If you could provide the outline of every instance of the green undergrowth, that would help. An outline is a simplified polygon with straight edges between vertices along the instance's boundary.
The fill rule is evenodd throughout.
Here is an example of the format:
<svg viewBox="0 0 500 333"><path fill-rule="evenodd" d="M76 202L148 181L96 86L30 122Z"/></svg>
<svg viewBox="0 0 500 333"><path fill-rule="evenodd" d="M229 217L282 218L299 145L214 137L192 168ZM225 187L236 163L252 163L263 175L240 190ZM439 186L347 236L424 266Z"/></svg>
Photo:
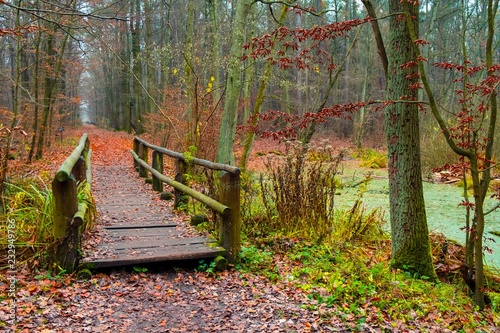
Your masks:
<svg viewBox="0 0 500 333"><path fill-rule="evenodd" d="M331 309L335 315L342 317L348 324L389 325L393 323L404 324L411 327L415 321L432 321L441 328L459 332L480 329L484 323L500 324L499 294L491 292L493 303L486 311L481 313L474 308L472 300L467 296L466 287L457 273L447 276L446 280L436 283L412 278L409 273L399 270L392 270L389 265L390 251L390 243L386 237L376 242L353 241L342 244L318 244L306 239L301 239L275 234L264 238L256 239L243 247L240 256L241 260L236 268L242 272L263 275L275 283L285 283L303 291L311 301L306 307L314 311L320 311L326 307Z"/></svg>
<svg viewBox="0 0 500 333"><path fill-rule="evenodd" d="M31 182L25 180L16 184L11 183L7 184L3 198L3 204L4 210L0 216L0 240L2 249L6 249L9 236L15 238L16 258L16 262L22 262L32 257L36 261L40 260L45 254L47 245L53 241L52 232L53 221L52 208L52 192L46 186L40 187L35 181ZM7 264L0 261L0 268Z"/></svg>
<svg viewBox="0 0 500 333"><path fill-rule="evenodd" d="M52 190L39 179L25 179L6 183L5 192L2 197L3 208L0 214L0 258L7 258L7 253L9 238L14 239L16 263L19 265L28 261L30 268L44 268L48 263L49 254L53 241L53 199ZM78 197L80 203L86 202L87 206L84 225L82 226L83 232L89 230L93 227L92 222L96 214L95 204L89 188L84 182L78 186ZM0 260L0 270L8 267L7 262Z"/></svg>
<svg viewBox="0 0 500 333"><path fill-rule="evenodd" d="M381 153L372 149L357 149L352 155L353 157L362 160L360 166L373 169L379 169L387 167L387 156L385 153Z"/></svg>
<svg viewBox="0 0 500 333"><path fill-rule="evenodd" d="M340 210L335 207L336 190L344 185L336 180L342 172L341 155L335 156L331 150L322 150L320 154L312 154L302 147L289 146L284 155L268 157L265 170L262 174L242 174L242 224L244 245L236 269L243 273L262 275L277 284L291 285L305 293L310 301L305 306L319 313L325 313L324 308L330 308L329 313L343 319L355 331L365 331L362 327L383 327L397 331L422 331L419 322L434 323L439 329L460 332L474 332L499 324L500 299L497 293L499 289L492 278L488 282L488 292L493 302L483 313L476 310L458 271L461 252L458 245L450 245L444 236L431 237L433 254L437 261L443 248L448 248L446 261L439 263L440 275L439 283L415 278L408 271L391 269L389 262L391 257L391 244L383 216L378 210L366 210L363 200L370 177L363 180L358 188L358 198L350 209ZM358 157L371 163L379 159L379 167L383 167L387 161L385 156L374 151L362 151Z"/></svg>

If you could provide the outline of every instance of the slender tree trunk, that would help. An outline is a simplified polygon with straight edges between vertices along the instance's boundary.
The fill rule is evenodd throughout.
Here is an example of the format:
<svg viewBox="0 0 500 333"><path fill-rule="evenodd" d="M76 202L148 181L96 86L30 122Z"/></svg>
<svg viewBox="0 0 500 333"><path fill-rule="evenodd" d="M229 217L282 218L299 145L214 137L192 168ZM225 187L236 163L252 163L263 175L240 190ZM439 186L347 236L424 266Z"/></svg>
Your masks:
<svg viewBox="0 0 500 333"><path fill-rule="evenodd" d="M118 33L118 37L121 41L122 48L120 57L126 63L121 65L120 61L117 61L117 68L121 68L119 77L120 87L120 91L117 97L116 102L118 103L117 107L119 116L119 121L120 127L117 129L125 130L131 133L131 114L130 109L133 102L133 98L131 94L131 80L130 69L132 65L132 61L130 55L131 50L130 43L131 38L129 32L125 33ZM121 22L121 31L127 31L125 23Z"/></svg>
<svg viewBox="0 0 500 333"><path fill-rule="evenodd" d="M28 159L28 163L31 163L33 158L36 146L36 140L39 129L39 92L40 86L39 88L40 57L40 47L42 35L42 31L39 24L39 29L37 34L37 38L35 44L35 61L34 79L34 97L35 101L34 106L34 112L33 125L32 129L33 131L29 154Z"/></svg>
<svg viewBox="0 0 500 333"><path fill-rule="evenodd" d="M189 0L187 4L187 16L186 39L184 46L184 61L185 89L187 97L188 108L186 112L186 120L188 125L187 138L187 145L197 147L199 131L197 131L199 117L196 103L197 99L196 89L197 89L195 81L192 74L194 64L193 49L194 28L195 20L195 4L194 0Z"/></svg>
<svg viewBox="0 0 500 333"><path fill-rule="evenodd" d="M69 36L69 34L65 34L61 39L60 45L57 45L56 30L56 24L52 24L52 30L48 34L46 42L46 52L47 60L44 83L44 89L43 112L42 121L37 146L36 158L39 159L43 157L44 146L47 140L51 138L47 136L51 134L52 119L53 108L55 100L54 97L59 89L60 75L62 71L63 61L65 50Z"/></svg>
<svg viewBox="0 0 500 333"><path fill-rule="evenodd" d="M362 148L364 136L366 119L366 111L364 106L359 111L358 115L356 116L357 120L354 124L355 144L358 149ZM366 68L363 84L361 99L364 102L366 99L366 95L368 76L368 71Z"/></svg>
<svg viewBox="0 0 500 333"><path fill-rule="evenodd" d="M131 6L132 20L130 24L130 29L132 48L132 64L131 68L133 73L131 83L132 87L131 89L132 97L130 98L129 113L130 122L128 125L129 132L131 132L133 127L137 133L143 133L142 124L141 113L144 108L144 99L142 96L143 91L140 83L143 82L143 74L142 70L143 66L143 62L141 54L141 35L140 31L141 19L141 0L135 0Z"/></svg>
<svg viewBox="0 0 500 333"><path fill-rule="evenodd" d="M241 87L241 58L243 53L244 31L248 14L254 0L238 0L236 7L236 12L232 26L231 46L228 63L226 87L226 96L222 118L218 148L217 162L234 165L235 161L234 158L233 147L235 139L237 120L239 99Z"/></svg>
<svg viewBox="0 0 500 333"><path fill-rule="evenodd" d="M252 127L256 126L258 123L260 114L262 110L262 107L265 96L265 91L271 76L272 67L271 62L267 62L260 84L256 99L254 105L252 116L252 119L249 125ZM245 138L243 151L241 159L239 165L241 169L245 171L253 144L255 137L255 131L251 128L246 134ZM278 24L281 24L287 14L288 6L283 6L280 16L278 20ZM271 47L270 52L274 53L274 47Z"/></svg>
<svg viewBox="0 0 500 333"><path fill-rule="evenodd" d="M146 78L145 87L147 91L151 96L154 101L157 101L157 96L156 89L153 89L154 85L154 68L152 64L151 54L153 50L152 27L151 16L152 18L152 7L149 0L144 0L144 12L145 20L144 18L145 32L145 45L144 50L145 76ZM144 113L150 113L153 111L152 100L148 97L146 93L143 93L144 97Z"/></svg>
<svg viewBox="0 0 500 333"><path fill-rule="evenodd" d="M368 14L372 19L371 23L374 36L376 42L377 48L382 65L387 80L388 68L388 62L386 50L383 39L378 22L375 10L373 4L371 0L362 0L362 4L363 3L366 9Z"/></svg>
<svg viewBox="0 0 500 333"><path fill-rule="evenodd" d="M244 64L245 68L244 73L243 95L242 99L243 103L242 120L245 125L249 125L248 122L252 112L251 102L252 86L254 82L256 75L256 63L255 59L251 57L247 57L247 60ZM250 40L255 34L256 25L252 24L251 28L247 30L246 40ZM257 22L256 13L256 7L252 7L249 16L249 22Z"/></svg>
<svg viewBox="0 0 500 333"><path fill-rule="evenodd" d="M484 155L485 157L484 166L480 167L478 164L477 158L471 159L471 174L473 183L475 207L474 212L473 229L476 234L474 241L475 280L474 301L476 305L483 309L485 305L484 288L485 279L484 275L483 254L483 238L485 226L485 221L484 202L488 191L491 178L491 169L494 151L494 144L497 116L497 92L495 88L491 91L489 98L489 121L487 129L487 134L486 145ZM489 68L493 65L493 57L494 53L493 46L493 41L495 33L495 18L498 7L498 0L488 0L486 12L488 25L486 47L486 67ZM496 74L488 71L488 77ZM475 156L480 155L477 151ZM475 147L480 145L474 145Z"/></svg>
<svg viewBox="0 0 500 333"><path fill-rule="evenodd" d="M42 115L42 119L40 131L38 138L36 157L36 159L41 159L43 156L44 146L46 138L50 111L53 102L52 99L53 94L56 87L56 81L55 74L50 72L55 70L53 68L51 69L47 67L54 66L53 58L55 57L54 46L54 41L55 37L51 34L46 38L46 44L47 68L45 72L44 85L44 89Z"/></svg>
<svg viewBox="0 0 500 333"><path fill-rule="evenodd" d="M212 92L214 99L217 103L222 95L222 93L220 88L221 84L221 74L220 67L221 63L220 54L220 48L219 25L219 18L217 15L219 7L219 0L209 0L209 13L211 21L212 33L212 42L211 57L213 66L214 74L213 72L214 80L213 85L215 88Z"/></svg>
<svg viewBox="0 0 500 333"><path fill-rule="evenodd" d="M14 79L13 90L13 117L9 128L12 129L17 125L17 120L19 112L19 96L21 71L19 67L20 63L21 44L22 36L16 36L14 52L11 59L15 61L12 68L12 75ZM3 149L3 155L1 155L0 164L0 196L3 196L5 188L5 182L7 177L8 167L8 162L13 133L12 131L8 131L6 135L5 142ZM16 26L20 27L20 12L19 9L16 13ZM18 5L21 5L21 1L18 1ZM4 209L2 205L2 212ZM3 206L3 199L2 204Z"/></svg>

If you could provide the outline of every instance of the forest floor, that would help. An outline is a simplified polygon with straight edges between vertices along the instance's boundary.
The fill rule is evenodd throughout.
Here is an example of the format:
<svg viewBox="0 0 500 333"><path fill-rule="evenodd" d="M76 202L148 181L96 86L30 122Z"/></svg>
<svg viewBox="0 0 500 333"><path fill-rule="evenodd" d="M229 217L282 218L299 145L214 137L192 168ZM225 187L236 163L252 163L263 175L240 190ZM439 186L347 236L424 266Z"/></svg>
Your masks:
<svg viewBox="0 0 500 333"><path fill-rule="evenodd" d="M234 268L214 273L203 272L191 267L178 268L157 266L128 268L98 272L89 279L80 279L73 275L56 277L47 272L34 272L28 268L32 263L19 265L17 275L15 324L11 324L10 310L3 298L0 308L0 331L29 333L70 332L454 332L454 329L446 329L429 317L416 317L413 322L388 322L371 325L369 321L361 322L354 316L335 304L320 304L284 278L275 282L255 273L245 273ZM129 152L132 142L132 136L124 133L106 131L88 126L65 133L69 137L77 137L84 131L90 135L93 165L127 165L133 162ZM53 149L51 161L17 169L21 174L36 173L49 170L52 175L69 151ZM440 323L454 320L452 313L443 313L438 315ZM0 279L0 294L7 294L9 287L8 281ZM484 324L484 332L495 332L494 322ZM264 141L254 151L271 149ZM367 317L370 317L370 308L366 308Z"/></svg>

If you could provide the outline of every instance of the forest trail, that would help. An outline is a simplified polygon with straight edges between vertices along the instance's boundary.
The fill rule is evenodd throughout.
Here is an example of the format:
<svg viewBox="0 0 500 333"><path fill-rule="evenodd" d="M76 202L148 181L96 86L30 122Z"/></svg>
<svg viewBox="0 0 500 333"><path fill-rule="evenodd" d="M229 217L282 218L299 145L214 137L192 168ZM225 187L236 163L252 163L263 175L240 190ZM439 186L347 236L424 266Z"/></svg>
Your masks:
<svg viewBox="0 0 500 333"><path fill-rule="evenodd" d="M98 213L98 223L92 237L92 241L84 245L85 251L83 262L89 264L94 268L111 267L141 264L164 261L203 259L213 258L225 252L212 238L202 234L187 224L182 215L173 212L171 203L159 199L159 193L151 191L151 185L146 183L132 168L132 160L130 156L129 166L115 165L106 166L97 164L93 169L93 195L95 199Z"/></svg>
<svg viewBox="0 0 500 333"><path fill-rule="evenodd" d="M132 144L132 136L124 133L106 131L87 124L83 128L89 137L92 154L92 191L98 214L95 229L83 242L84 253L82 262L94 268L113 267L143 264L154 262L213 258L225 252L223 248L219 247L213 239L189 226L184 215L174 212L172 202L160 200L158 193L151 190L151 185L147 184L133 169L133 161L130 151Z"/></svg>

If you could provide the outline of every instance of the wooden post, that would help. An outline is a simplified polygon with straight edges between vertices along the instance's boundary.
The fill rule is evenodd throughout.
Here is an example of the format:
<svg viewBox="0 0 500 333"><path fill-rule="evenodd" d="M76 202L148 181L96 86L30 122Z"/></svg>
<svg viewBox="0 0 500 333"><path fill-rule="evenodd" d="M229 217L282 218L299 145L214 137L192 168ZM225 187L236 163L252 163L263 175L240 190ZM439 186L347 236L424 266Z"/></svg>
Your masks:
<svg viewBox="0 0 500 333"><path fill-rule="evenodd" d="M54 204L53 209L54 218L53 231L54 238L57 239L65 236L67 225L72 219L74 215L78 210L77 191L76 181L71 178L62 182L54 179L52 183L53 199Z"/></svg>
<svg viewBox="0 0 500 333"><path fill-rule="evenodd" d="M152 168L159 172L163 174L163 155L155 150L153 150L152 155ZM153 190L160 192L163 192L163 184L158 178L153 175L152 174L153 184Z"/></svg>
<svg viewBox="0 0 500 333"><path fill-rule="evenodd" d="M187 165L183 160L177 159L176 158L175 165L175 171L176 173L174 179L178 182L184 184L182 185L187 185L187 183L185 175L187 171ZM175 189L174 190L174 209L177 209L184 204L186 204L189 198L189 197L182 192L182 191Z"/></svg>
<svg viewBox="0 0 500 333"><path fill-rule="evenodd" d="M86 161L84 157L80 155L80 157L75 164L72 170L72 174L77 182L82 182L87 179L86 178Z"/></svg>
<svg viewBox="0 0 500 333"><path fill-rule="evenodd" d="M90 154L90 144L87 134L83 134L78 145L68 158L62 164L52 182L53 202L53 233L55 241L53 257L54 268L69 273L73 272L77 265L80 258L80 227L83 222L83 215L76 217L74 216L78 211L78 195L77 182L88 181L87 186L90 186L91 177Z"/></svg>
<svg viewBox="0 0 500 333"><path fill-rule="evenodd" d="M220 202L231 209L230 215L226 217L222 216L222 222L220 226L220 245L226 249L226 258L230 263L234 263L238 256L241 246L241 233L240 235L241 228L240 205L240 178L239 174L232 174L227 172L223 172L220 178L221 186Z"/></svg>
<svg viewBox="0 0 500 333"><path fill-rule="evenodd" d="M74 216L78 209L77 188L76 182L72 177L61 182L55 178L52 183L53 199L53 213L54 217L53 234L56 242L56 246L54 256L54 262L63 270L67 272L72 272L75 266L75 262L78 258L79 242L78 228L75 228L72 222Z"/></svg>
<svg viewBox="0 0 500 333"><path fill-rule="evenodd" d="M80 227L83 223L83 220L79 217L73 217L67 225L66 234L64 237L60 238L56 241L55 260L54 262L57 264L59 272L72 273L78 265L81 256L80 251L80 242L81 238L80 233Z"/></svg>
<svg viewBox="0 0 500 333"><path fill-rule="evenodd" d="M135 138L134 137L133 144L133 149L136 154L139 155L139 145L140 145L139 141ZM140 166L134 158L133 161L134 169L138 170L136 169Z"/></svg>
<svg viewBox="0 0 500 333"><path fill-rule="evenodd" d="M140 143L138 148L138 152L137 154L139 157L141 159L148 163L148 148L144 145L141 143ZM140 165L139 166L139 176L145 178L147 178L148 173L146 169Z"/></svg>

